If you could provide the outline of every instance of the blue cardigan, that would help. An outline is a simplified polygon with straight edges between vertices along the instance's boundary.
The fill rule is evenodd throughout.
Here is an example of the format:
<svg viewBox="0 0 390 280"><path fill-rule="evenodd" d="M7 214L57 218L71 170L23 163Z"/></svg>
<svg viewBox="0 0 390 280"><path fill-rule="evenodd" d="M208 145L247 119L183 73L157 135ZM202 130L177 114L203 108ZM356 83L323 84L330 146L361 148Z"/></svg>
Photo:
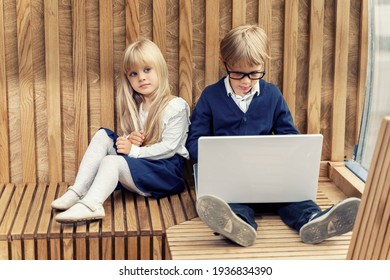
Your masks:
<svg viewBox="0 0 390 280"><path fill-rule="evenodd" d="M246 113L242 112L231 97L227 94L224 82L224 77L216 83L205 88L196 105L193 112L186 146L189 151L191 159L197 161L198 157L198 138L202 136L221 136L244 135L259 135L282 134L297 134L298 130L295 128L291 114L285 101L279 89L273 84L260 80L260 94L255 94Z"/></svg>

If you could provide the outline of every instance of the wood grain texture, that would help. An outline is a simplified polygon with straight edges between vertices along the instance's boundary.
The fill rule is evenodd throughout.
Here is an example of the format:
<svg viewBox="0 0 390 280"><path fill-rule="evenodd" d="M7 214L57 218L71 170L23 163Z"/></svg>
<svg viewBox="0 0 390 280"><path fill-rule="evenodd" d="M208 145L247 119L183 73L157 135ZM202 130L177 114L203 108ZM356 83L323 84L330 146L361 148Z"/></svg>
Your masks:
<svg viewBox="0 0 390 280"><path fill-rule="evenodd" d="M293 119L295 119L296 97L296 91L297 83L296 79L297 71L297 60L298 26L298 0L293 0L285 2L286 6L285 10L284 45L283 82L283 91L284 97L291 112Z"/></svg>
<svg viewBox="0 0 390 280"><path fill-rule="evenodd" d="M139 13L139 7L140 5L139 0L126 0L126 45L130 44L133 41L138 37L140 36L140 32Z"/></svg>
<svg viewBox="0 0 390 280"><path fill-rule="evenodd" d="M31 18L31 11L30 0L18 0L17 5L18 44L19 72L20 108L21 130L21 135L20 135L22 150L22 166L23 182L33 182L37 180L36 142L35 127L35 107L34 84L32 53L32 41Z"/></svg>
<svg viewBox="0 0 390 280"><path fill-rule="evenodd" d="M344 148L345 142L346 112L347 85L348 69L348 58L349 36L350 1L347 0L343 1L337 1L336 18L336 29L335 52L334 81L333 103L332 118L331 161L343 161L345 154Z"/></svg>
<svg viewBox="0 0 390 280"><path fill-rule="evenodd" d="M100 88L101 96L100 100L101 114L101 126L114 130L114 101L114 42L113 35L114 37L113 22L113 7L108 1L99 1L100 20L99 24L100 36Z"/></svg>
<svg viewBox="0 0 390 280"><path fill-rule="evenodd" d="M167 1L165 0L160 0L158 1L153 1L153 40L159 47L164 56L166 55L167 43L167 31L166 33L167 20L166 15L167 17L166 9Z"/></svg>
<svg viewBox="0 0 390 280"><path fill-rule="evenodd" d="M390 238L388 234L389 229L390 207L389 201L390 199L390 143L390 118L388 117L382 120L371 164L357 217L355 223L351 243L348 254L348 259L373 260L386 259L390 259L389 251L390 249Z"/></svg>
<svg viewBox="0 0 390 280"><path fill-rule="evenodd" d="M188 104L192 104L192 71L193 67L192 62L192 34L193 34L191 26L192 18L193 0L180 0L180 9L179 13L180 18L179 35L179 40L180 44L179 49L179 96L186 100Z"/></svg>
<svg viewBox="0 0 390 280"><path fill-rule="evenodd" d="M206 1L205 19L206 23L205 32L205 51L204 58L207 63L205 63L205 86L215 83L219 77L219 65L220 61L219 48L219 36L216 35L219 34L219 14L220 6L219 1Z"/></svg>
<svg viewBox="0 0 390 280"><path fill-rule="evenodd" d="M321 98L322 76L323 39L324 15L324 1L311 1L310 26L310 43L308 81L308 113L307 117L308 123L308 128L307 132L310 134L321 132Z"/></svg>
<svg viewBox="0 0 390 280"><path fill-rule="evenodd" d="M272 0L259 0L259 5L258 18L259 26L263 28L267 35L268 39L268 55L270 55L271 57L272 41ZM271 58L271 59L266 59L265 63L266 67L266 74L264 78L266 81L270 82L270 78L272 75L272 56Z"/></svg>
<svg viewBox="0 0 390 280"><path fill-rule="evenodd" d="M246 0L232 0L232 28L242 25L246 23Z"/></svg>
<svg viewBox="0 0 390 280"><path fill-rule="evenodd" d="M44 12L45 16L45 48L52 51L45 52L46 56L46 74L47 102L48 127L47 136L48 141L49 177L49 181L63 181L62 170L62 151L61 106L61 91L60 68L60 59L59 52L60 46L58 24L58 5L57 1L51 0L45 2Z"/></svg>
<svg viewBox="0 0 390 280"><path fill-rule="evenodd" d="M10 182L10 155L9 146L8 107L7 84L6 72L5 39L4 11L3 3L1 3L0 6L0 161L2 165L0 169L0 182Z"/></svg>
<svg viewBox="0 0 390 280"><path fill-rule="evenodd" d="M74 17L73 26L74 31L73 36L74 64L74 89L75 123L75 136L76 148L75 152L76 156L75 167L77 169L88 145L88 104L87 73L87 64L86 33L85 0L73 1L73 19Z"/></svg>

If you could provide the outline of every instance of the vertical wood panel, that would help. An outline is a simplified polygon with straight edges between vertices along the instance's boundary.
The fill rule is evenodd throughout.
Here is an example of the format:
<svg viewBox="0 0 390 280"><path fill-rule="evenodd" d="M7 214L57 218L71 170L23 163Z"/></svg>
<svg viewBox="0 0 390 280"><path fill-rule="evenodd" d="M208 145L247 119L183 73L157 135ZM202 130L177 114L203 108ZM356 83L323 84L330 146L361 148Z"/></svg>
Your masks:
<svg viewBox="0 0 390 280"><path fill-rule="evenodd" d="M259 4L258 19L259 24L265 31L267 35L268 39L268 55L271 55L272 43L272 0L259 0ZM270 82L271 75L272 71L272 60L270 59L266 59L265 63L266 67L266 76L263 78L267 81Z"/></svg>
<svg viewBox="0 0 390 280"><path fill-rule="evenodd" d="M308 129L307 133L311 134L320 133L321 113L321 104L322 70L323 48L323 38L324 16L324 0L319 0L315 1L311 1L310 26L310 42L308 82L308 113L307 115Z"/></svg>
<svg viewBox="0 0 390 280"><path fill-rule="evenodd" d="M366 88L367 69L368 61L368 17L369 19L368 10L368 0L361 0L360 30L359 51L359 66L357 92L356 105L357 103L356 114L356 128L355 143L357 143L359 138L359 134L364 104L364 100Z"/></svg>
<svg viewBox="0 0 390 280"><path fill-rule="evenodd" d="M73 44L74 90L75 121L75 138L76 170L77 170L83 156L88 145L88 124L87 79L87 71L86 34L85 0L74 1L73 2Z"/></svg>
<svg viewBox="0 0 390 280"><path fill-rule="evenodd" d="M61 109L61 97L59 52L60 44L59 46L58 13L58 2L55 0L44 1L45 33L46 77L47 95L48 133L48 154L49 178L51 181L58 182L63 181L62 172L62 148Z"/></svg>
<svg viewBox="0 0 390 280"><path fill-rule="evenodd" d="M17 24L19 71L20 108L21 128L21 145L22 150L21 154L22 158L22 176L24 182L32 182L36 181L37 167L36 157L35 128L34 119L35 121L34 100L34 87L33 83L34 77L32 58L32 48L31 11L30 0L17 0Z"/></svg>
<svg viewBox="0 0 390 280"><path fill-rule="evenodd" d="M99 1L100 21L100 68L101 106L101 117L100 121L102 126L114 130L114 81L114 69L113 44L114 46L113 37L113 15L112 4L107 1Z"/></svg>
<svg viewBox="0 0 390 280"><path fill-rule="evenodd" d="M206 18L205 39L205 53L204 57L205 61L205 86L209 85L216 82L219 77L219 35L219 7L220 9L219 1L206 1L206 9L205 13Z"/></svg>
<svg viewBox="0 0 390 280"><path fill-rule="evenodd" d="M390 139L390 118L384 118L381 124L366 184L362 197L361 202L354 226L353 233L347 257L347 259L371 259L372 253L376 253L374 259L385 258L389 247L390 241L389 235L385 233L389 227L390 208L389 207L389 187L390 175L389 171L390 163L389 151L390 147L389 143ZM377 243L377 247L375 250L371 247ZM380 234L378 241L376 238L378 233ZM384 220L376 220L384 218Z"/></svg>
<svg viewBox="0 0 390 280"><path fill-rule="evenodd" d="M232 28L242 25L246 23L246 0L232 0Z"/></svg>
<svg viewBox="0 0 390 280"><path fill-rule="evenodd" d="M10 182L10 169L9 146L9 134L8 109L7 86L6 68L5 45L5 35L4 14L4 10L3 2L0 3L0 160L1 164L0 173L0 182Z"/></svg>
<svg viewBox="0 0 390 280"><path fill-rule="evenodd" d="M193 67L192 62L193 61L192 54L192 13L192 8L193 0L180 0L179 29L179 82L179 96L185 99L189 103L187 104L192 104L192 71Z"/></svg>
<svg viewBox="0 0 390 280"><path fill-rule="evenodd" d="M290 110L293 117L295 120L296 96L296 87L297 65L297 58L298 24L298 0L285 1L285 12L284 35L284 54L283 77L283 91L284 97Z"/></svg>
<svg viewBox="0 0 390 280"><path fill-rule="evenodd" d="M126 45L130 44L133 41L138 37L139 37L140 32L139 13L139 0L127 0L126 3Z"/></svg>
<svg viewBox="0 0 390 280"><path fill-rule="evenodd" d="M166 4L167 6L166 0L153 0L153 41L157 44L164 56L165 58L166 54L167 43L166 32L167 19Z"/></svg>
<svg viewBox="0 0 390 280"><path fill-rule="evenodd" d="M346 109L347 83L348 73L348 57L349 35L350 2L349 0L338 0L336 10L336 29L335 52L334 82L333 103L332 121L331 156L331 161L344 161L344 150L345 145Z"/></svg>

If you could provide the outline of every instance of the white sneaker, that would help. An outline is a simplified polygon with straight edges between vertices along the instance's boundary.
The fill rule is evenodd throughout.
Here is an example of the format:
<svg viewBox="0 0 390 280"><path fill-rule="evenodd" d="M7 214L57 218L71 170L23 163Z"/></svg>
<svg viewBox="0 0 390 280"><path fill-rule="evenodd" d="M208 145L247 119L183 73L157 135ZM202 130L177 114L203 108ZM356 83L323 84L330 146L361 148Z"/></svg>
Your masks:
<svg viewBox="0 0 390 280"><path fill-rule="evenodd" d="M70 186L64 194L60 197L55 200L51 203L51 207L54 209L62 210L66 210L76 204L79 200L83 198L83 195L77 190L74 187Z"/></svg>
<svg viewBox="0 0 390 280"><path fill-rule="evenodd" d="M96 206L92 205L84 200L80 200L80 201L66 211L59 214L55 218L57 222L64 223L73 223L82 221L102 219L106 215L103 207L100 203Z"/></svg>
<svg viewBox="0 0 390 280"><path fill-rule="evenodd" d="M299 233L301 240L305 243L314 244L322 242L322 241L331 237L341 235L346 233L352 231L360 203L360 199L352 197L344 200L332 207L326 210L321 212L315 216L307 223L301 228Z"/></svg>
<svg viewBox="0 0 390 280"><path fill-rule="evenodd" d="M255 242L257 233L255 229L236 215L225 201L215 196L210 195L206 195L198 198L196 206L199 217L204 222L214 231L222 235L232 241L244 247L252 245Z"/></svg>

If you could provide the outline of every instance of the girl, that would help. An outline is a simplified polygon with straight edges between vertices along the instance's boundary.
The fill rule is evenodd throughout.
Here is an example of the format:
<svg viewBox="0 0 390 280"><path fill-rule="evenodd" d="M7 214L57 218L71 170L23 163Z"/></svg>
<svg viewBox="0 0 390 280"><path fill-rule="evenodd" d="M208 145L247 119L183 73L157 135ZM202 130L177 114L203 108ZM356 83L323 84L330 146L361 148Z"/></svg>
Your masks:
<svg viewBox="0 0 390 280"><path fill-rule="evenodd" d="M185 146L188 131L190 110L188 105L183 99L172 95L169 86L167 65L160 50L151 40L141 39L128 46L124 53L120 82L118 89L118 102L120 125L125 135L121 137L108 129L100 129L93 137L82 160L73 186L69 187L65 194L52 202L52 208L66 211L57 215L56 220L63 223L87 220L102 219L105 215L103 203L115 189L118 183L127 189L144 196L150 196L158 198L183 191L184 183L182 176L184 160L189 158L189 154Z"/></svg>

